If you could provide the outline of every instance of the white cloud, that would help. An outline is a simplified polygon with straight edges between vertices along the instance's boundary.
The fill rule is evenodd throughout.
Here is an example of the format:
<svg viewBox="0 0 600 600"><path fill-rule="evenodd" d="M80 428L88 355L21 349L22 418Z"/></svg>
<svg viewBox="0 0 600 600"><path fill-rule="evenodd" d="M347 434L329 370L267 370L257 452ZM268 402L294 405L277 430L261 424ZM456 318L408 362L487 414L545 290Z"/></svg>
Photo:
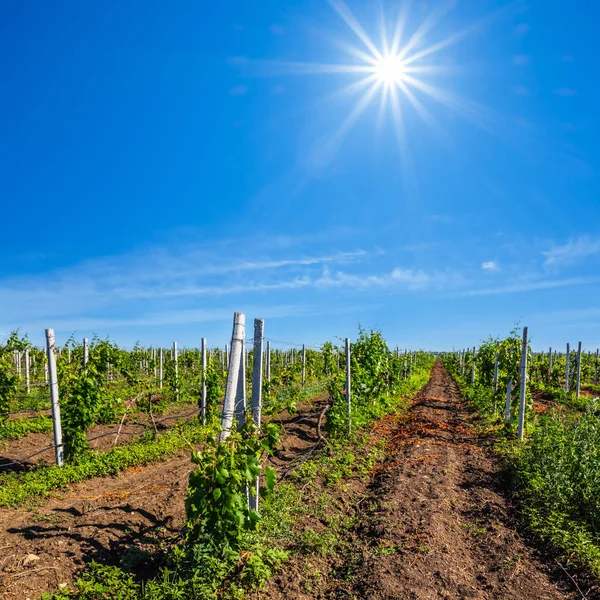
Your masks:
<svg viewBox="0 0 600 600"><path fill-rule="evenodd" d="M594 238L588 235L584 235L563 245L554 246L551 250L542 252L545 257L544 267L555 268L570 265L592 256L600 254L600 239Z"/></svg>
<svg viewBox="0 0 600 600"><path fill-rule="evenodd" d="M481 267L483 270L492 271L497 271L499 267L496 261L486 261L482 263Z"/></svg>

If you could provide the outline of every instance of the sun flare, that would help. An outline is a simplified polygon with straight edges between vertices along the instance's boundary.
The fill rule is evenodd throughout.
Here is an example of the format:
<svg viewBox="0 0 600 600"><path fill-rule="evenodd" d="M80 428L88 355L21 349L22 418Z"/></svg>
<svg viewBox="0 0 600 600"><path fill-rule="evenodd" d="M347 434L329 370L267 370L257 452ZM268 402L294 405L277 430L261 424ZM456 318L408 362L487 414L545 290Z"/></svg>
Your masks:
<svg viewBox="0 0 600 600"><path fill-rule="evenodd" d="M380 58L374 67L374 72L377 76L378 80L382 83L389 85L402 81L404 76L404 65L402 60L399 55L387 55Z"/></svg>

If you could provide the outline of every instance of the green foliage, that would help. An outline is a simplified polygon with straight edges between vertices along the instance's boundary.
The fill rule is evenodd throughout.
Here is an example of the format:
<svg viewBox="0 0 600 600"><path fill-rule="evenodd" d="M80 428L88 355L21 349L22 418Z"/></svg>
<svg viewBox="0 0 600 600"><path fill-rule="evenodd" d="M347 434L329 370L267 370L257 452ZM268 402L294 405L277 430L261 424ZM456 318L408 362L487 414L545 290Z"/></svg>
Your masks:
<svg viewBox="0 0 600 600"><path fill-rule="evenodd" d="M72 483L99 476L116 475L124 469L135 466L148 464L162 460L174 454L181 449L204 440L208 430L195 420L183 424L153 439L142 439L127 445L115 447L108 452L93 451L88 453L82 460L75 463L67 463L61 467L42 467L22 473L0 473L0 506L16 506L32 498L43 496L54 490L65 488Z"/></svg>
<svg viewBox="0 0 600 600"><path fill-rule="evenodd" d="M389 350L381 333L372 331L368 333L360 328L358 340L351 345L351 399L350 422L348 416L348 409L345 391L345 372L340 372L328 382L327 388L331 399L331 405L327 415L326 427L332 436L346 436L353 431L359 430L375 419L393 410L399 399L409 391L413 385L422 385L429 374L433 361L433 356L421 352L417 353L413 365L410 357L397 357ZM412 363L414 377L412 378L407 375Z"/></svg>
<svg viewBox="0 0 600 600"><path fill-rule="evenodd" d="M24 418L6 421L0 428L0 440L14 440L19 439L31 433L41 433L48 434L52 432L52 422L51 418L44 415L39 415L33 418Z"/></svg>
<svg viewBox="0 0 600 600"><path fill-rule="evenodd" d="M566 415L558 412L542 419L527 444L515 454L514 471L523 503L523 509L533 529L545 538L553 542L566 554L576 552L582 561L592 567L596 575L600 575L600 419L598 405L594 404L581 416Z"/></svg>
<svg viewBox="0 0 600 600"><path fill-rule="evenodd" d="M117 567L102 565L93 560L87 569L75 583L75 593L67 590L52 594L43 594L40 600L64 600L75 597L81 600L136 600L139 596L140 586L133 581L132 577Z"/></svg>
<svg viewBox="0 0 600 600"><path fill-rule="evenodd" d="M200 542L220 554L225 551L238 549L244 533L255 529L260 519L259 515L248 507L247 492L254 494L254 481L260 474L259 458L262 452L271 453L277 442L277 430L274 424L267 425L267 435L261 438L257 433L253 424L247 423L240 433L233 433L225 441L218 443L212 438L207 439L207 443L203 449L192 454L192 460L198 467L190 473L186 506L186 516L188 524L188 542L195 543ZM266 484L271 490L275 481L271 472Z"/></svg>

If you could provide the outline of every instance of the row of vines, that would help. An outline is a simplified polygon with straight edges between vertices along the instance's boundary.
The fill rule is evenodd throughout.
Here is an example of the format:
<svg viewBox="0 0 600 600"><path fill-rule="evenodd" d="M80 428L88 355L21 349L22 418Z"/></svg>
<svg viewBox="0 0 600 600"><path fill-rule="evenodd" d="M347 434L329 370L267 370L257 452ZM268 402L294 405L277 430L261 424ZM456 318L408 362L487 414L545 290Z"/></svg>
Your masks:
<svg viewBox="0 0 600 600"><path fill-rule="evenodd" d="M293 414L301 403L327 391L328 403L323 415L323 436L313 456L333 451L361 434L375 419L398 410L427 380L434 356L421 352L401 353L389 349L380 333L361 331L351 347L350 363L351 403L350 408L344 348L332 343L300 352L272 350L269 357L269 377L262 380L264 407L260 428L250 420L223 441L219 442L221 406L228 374L221 351L211 351L204 373L200 349L187 349L181 356L163 352L164 377L162 390L155 376L157 352L139 347L129 352L106 340L93 339L86 350L72 339L62 348L57 361L65 450L65 464L61 467L44 465L0 474L0 504L13 505L95 475L116 475L124 467L158 461L191 444L194 448L185 504L186 527L181 537L155 560L157 575L143 580L123 566L90 564L70 590L65 589L47 598L143 598L147 599L241 597L263 585L286 556L270 535L269 529L281 500L277 473L264 462L279 446L282 433L275 422L282 411ZM102 452L88 447L89 428L98 423L119 423L137 413L152 411L152 417L181 404L199 405L203 380L207 386L208 411L204 424L197 413L167 432L149 429L143 439ZM0 424L0 431L18 420L34 420L21 411L48 408L42 392L31 391L39 400L24 399L13 359L17 344L37 356L26 339L14 334L0 350L0 371L4 420ZM246 351L246 388L250 388L254 358L252 349ZM249 500L257 491L264 500L258 511Z"/></svg>

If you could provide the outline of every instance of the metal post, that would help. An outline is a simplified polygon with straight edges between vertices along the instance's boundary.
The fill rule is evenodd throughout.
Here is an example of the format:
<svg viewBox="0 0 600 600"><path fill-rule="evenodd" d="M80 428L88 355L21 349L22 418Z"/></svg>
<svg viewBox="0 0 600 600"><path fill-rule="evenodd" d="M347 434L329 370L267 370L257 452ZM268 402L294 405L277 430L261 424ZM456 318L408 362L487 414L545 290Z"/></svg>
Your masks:
<svg viewBox="0 0 600 600"><path fill-rule="evenodd" d="M306 347L303 343L302 350L302 386L304 386L306 381Z"/></svg>
<svg viewBox="0 0 600 600"><path fill-rule="evenodd" d="M578 344L577 362L576 385L576 397L578 400L580 395L581 379L581 370L582 348L582 343L581 340Z"/></svg>
<svg viewBox="0 0 600 600"><path fill-rule="evenodd" d="M25 368L26 386L26 390L27 394L30 394L30 360L29 351L27 348L25 351Z"/></svg>
<svg viewBox="0 0 600 600"><path fill-rule="evenodd" d="M48 369L50 385L50 391L53 426L56 465L62 466L64 461L63 452L62 434L60 414L58 381L56 365L55 346L55 335L53 329L46 329L47 354L48 362Z"/></svg>
<svg viewBox="0 0 600 600"><path fill-rule="evenodd" d="M163 347L159 348L159 388L162 389L163 387Z"/></svg>
<svg viewBox="0 0 600 600"><path fill-rule="evenodd" d="M262 398L263 350L264 326L264 319L254 319L254 359L252 379L252 394L251 398L252 416L254 423L260 432L261 422ZM259 494L259 478L256 477L254 487L254 495L249 493L249 508L258 512ZM270 343L267 342L267 348Z"/></svg>
<svg viewBox="0 0 600 600"><path fill-rule="evenodd" d="M346 372L346 391L347 407L348 427L348 431L351 435L351 369L351 350L350 341L347 337L345 340Z"/></svg>
<svg viewBox="0 0 600 600"><path fill-rule="evenodd" d="M238 387L239 368L229 368L227 376L226 387L224 399L221 425L220 442L223 442L230 434L234 413L236 401L236 395ZM231 347L231 365L239 365L242 353L242 343L245 337L245 314L238 312L234 313Z"/></svg>
<svg viewBox="0 0 600 600"><path fill-rule="evenodd" d="M513 381L511 377L508 381L507 388L506 400L505 409L505 423L508 424L511 422L511 399L512 395Z"/></svg>
<svg viewBox="0 0 600 600"><path fill-rule="evenodd" d="M570 360L570 345L571 344L567 343L566 350L566 361L565 382L565 389L568 393L569 391L569 378L570 372L569 374Z"/></svg>
<svg viewBox="0 0 600 600"><path fill-rule="evenodd" d="M177 402L179 399L179 392L178 369L178 352L177 343L176 340L173 344L172 352L174 364L175 382L175 396Z"/></svg>
<svg viewBox="0 0 600 600"><path fill-rule="evenodd" d="M267 341L266 348L265 362L266 364L266 380L269 381L271 380L271 356L270 341ZM261 344L261 358L262 356L262 342Z"/></svg>
<svg viewBox="0 0 600 600"><path fill-rule="evenodd" d="M523 326L523 338L522 345L520 381L520 400L518 426L518 439L522 441L524 432L525 412L526 391L527 381L527 363L528 341L528 328Z"/></svg>
<svg viewBox="0 0 600 600"><path fill-rule="evenodd" d="M206 338L202 338L201 343L202 367L202 378L201 401L201 416L202 424L205 425L206 423L207 394L206 379L207 360L206 351Z"/></svg>
<svg viewBox="0 0 600 600"><path fill-rule="evenodd" d="M86 368L89 360L89 350L88 339L84 337L83 342L83 367Z"/></svg>
<svg viewBox="0 0 600 600"><path fill-rule="evenodd" d="M496 393L498 386L498 382L499 360L499 355L497 351L495 355L494 371L493 382L494 386L494 390Z"/></svg>

